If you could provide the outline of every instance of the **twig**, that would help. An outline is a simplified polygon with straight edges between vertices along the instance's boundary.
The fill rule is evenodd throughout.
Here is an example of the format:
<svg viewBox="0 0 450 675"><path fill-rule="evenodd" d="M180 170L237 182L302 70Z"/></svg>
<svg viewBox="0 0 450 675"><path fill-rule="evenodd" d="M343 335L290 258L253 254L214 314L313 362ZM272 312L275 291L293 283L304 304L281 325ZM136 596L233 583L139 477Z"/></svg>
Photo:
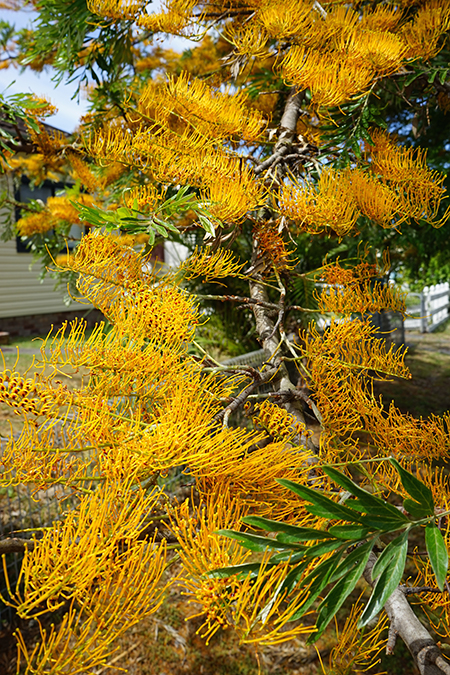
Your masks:
<svg viewBox="0 0 450 675"><path fill-rule="evenodd" d="M423 586L419 587L400 585L398 588L406 595L425 593L441 593L444 592L437 588L427 586Z"/></svg>
<svg viewBox="0 0 450 675"><path fill-rule="evenodd" d="M250 394L262 384L270 380L276 372L276 369L269 369L263 373L262 373L259 381L255 381L246 387L221 411L214 416L215 421L223 421L224 426L227 426L228 420L230 415L241 406L242 406Z"/></svg>
<svg viewBox="0 0 450 675"><path fill-rule="evenodd" d="M207 300L216 300L224 302L224 301L237 302L244 304L257 304L266 307L267 309L271 309L278 310L279 306L275 303L259 301L255 299L242 296L228 295L203 295L197 294L196 297Z"/></svg>
<svg viewBox="0 0 450 675"><path fill-rule="evenodd" d="M277 330L280 329L280 334L284 339L284 331L282 328L282 320L284 316L285 310L285 300L286 292L285 288L282 283L277 269L275 267L274 270L276 276L280 291L280 296L278 317L276 322L270 335L269 334L269 339L274 336Z"/></svg>
<svg viewBox="0 0 450 675"><path fill-rule="evenodd" d="M392 655L394 651L398 634L398 631L397 631L393 622L391 622L388 633L388 638L386 646L386 655Z"/></svg>
<svg viewBox="0 0 450 675"><path fill-rule="evenodd" d="M0 540L0 555L12 553L23 553L27 550L32 551L35 546L35 542L32 540L17 538L8 538L10 539Z"/></svg>

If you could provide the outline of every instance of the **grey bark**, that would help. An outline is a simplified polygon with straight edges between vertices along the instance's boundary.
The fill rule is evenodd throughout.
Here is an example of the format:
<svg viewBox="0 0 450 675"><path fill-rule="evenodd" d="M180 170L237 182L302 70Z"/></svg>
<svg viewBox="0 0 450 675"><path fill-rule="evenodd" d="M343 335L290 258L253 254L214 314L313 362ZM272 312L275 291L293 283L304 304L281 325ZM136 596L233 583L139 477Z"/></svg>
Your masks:
<svg viewBox="0 0 450 675"><path fill-rule="evenodd" d="M400 636L409 650L418 666L421 675L450 675L450 664L445 660L431 635L416 616L403 592L398 587L385 604L384 608L396 633ZM364 579L373 587L372 570L377 558L372 552L364 572Z"/></svg>

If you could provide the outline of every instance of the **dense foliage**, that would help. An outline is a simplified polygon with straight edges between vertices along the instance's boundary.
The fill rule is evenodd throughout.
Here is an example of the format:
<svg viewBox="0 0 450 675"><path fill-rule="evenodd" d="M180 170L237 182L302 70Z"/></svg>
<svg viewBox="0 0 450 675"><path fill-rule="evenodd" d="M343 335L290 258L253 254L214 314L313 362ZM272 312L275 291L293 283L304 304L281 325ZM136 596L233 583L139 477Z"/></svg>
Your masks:
<svg viewBox="0 0 450 675"><path fill-rule="evenodd" d="M71 76L87 87L91 108L72 139L44 124L52 106L32 97L2 98L4 168L39 184L49 178L67 183L67 190L43 203L31 202L14 228L71 284L71 293L100 309L107 320L88 335L79 320L45 339L33 376L4 369L0 376L0 401L24 417L23 433L10 439L3 460L2 486L64 484L80 497L66 518L22 545L26 551L18 584L6 599L22 617L45 622L50 611L60 617L32 651L17 631L18 650L27 673L78 673L108 661L120 634L157 609L172 578L164 570L177 558L182 567L177 580L204 614L204 637L231 626L245 643L274 644L302 634L315 641L365 580L368 590L364 609L353 611L331 659L330 673L358 672L372 664L384 643L390 651L399 633L424 673L450 672L433 638L448 639L449 452L449 414L420 421L373 396L373 380L410 377L402 351L389 346L371 323L370 314L388 309L405 313L404 293L388 280L393 269L417 279L425 268L439 277L448 262L443 247L448 217L439 142L446 143L442 117L450 108L446 38L450 23L450 2L347 3L289 0L207 1L167 0L157 14L142 0L38 0L35 30L16 33L4 25L2 41L9 60L37 69L51 65L62 78ZM161 240L186 244L189 254L179 267L169 270L151 258ZM168 471L179 471L192 485L191 497L177 504L162 487ZM260 344L264 352L260 366L220 364L218 357ZM188 37L194 44L180 55L156 42L159 33ZM69 366L84 372L82 385L69 390L58 381L58 369ZM429 623L420 620L407 601L406 582L419 597ZM66 254L60 251L66 239L75 238Z"/></svg>

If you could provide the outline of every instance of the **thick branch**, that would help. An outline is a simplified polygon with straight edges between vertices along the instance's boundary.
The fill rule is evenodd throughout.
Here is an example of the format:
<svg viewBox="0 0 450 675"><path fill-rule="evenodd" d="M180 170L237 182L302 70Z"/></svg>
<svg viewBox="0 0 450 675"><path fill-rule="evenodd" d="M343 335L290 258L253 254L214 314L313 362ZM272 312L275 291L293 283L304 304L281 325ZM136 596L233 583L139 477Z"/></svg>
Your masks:
<svg viewBox="0 0 450 675"><path fill-rule="evenodd" d="M402 639L411 653L417 664L421 675L450 675L450 664L445 660L431 635L418 619L409 604L402 590L398 587L385 604L384 608L391 622L393 629ZM377 558L372 552L364 573L365 579L371 586L375 585L372 579L372 570Z"/></svg>
<svg viewBox="0 0 450 675"><path fill-rule="evenodd" d="M284 289L279 278L280 294L280 310L277 323L275 323L266 307L269 301L266 288L258 279L251 279L250 284L250 297L256 302L252 308L255 316L256 328L263 349L270 355L269 361L277 370L277 376L272 380L278 391L294 390L295 386L291 381L285 364L282 360L282 355L279 351L280 345L280 338L284 337L281 323L284 312ZM298 91L294 86L289 94L280 123L279 137L273 151L274 163L278 157L286 154L294 138L304 96L304 91ZM292 402L286 401L284 407L301 423L305 423L304 415L299 406ZM252 261L252 265L256 266L258 258L258 247L255 240ZM307 439L307 444L311 448L311 440Z"/></svg>
<svg viewBox="0 0 450 675"><path fill-rule="evenodd" d="M257 175L270 167L290 151L295 135L297 123L305 93L304 91L299 91L294 87L289 94L280 123L279 132L279 137L275 145L271 156L265 160L257 167L255 167L254 172Z"/></svg>

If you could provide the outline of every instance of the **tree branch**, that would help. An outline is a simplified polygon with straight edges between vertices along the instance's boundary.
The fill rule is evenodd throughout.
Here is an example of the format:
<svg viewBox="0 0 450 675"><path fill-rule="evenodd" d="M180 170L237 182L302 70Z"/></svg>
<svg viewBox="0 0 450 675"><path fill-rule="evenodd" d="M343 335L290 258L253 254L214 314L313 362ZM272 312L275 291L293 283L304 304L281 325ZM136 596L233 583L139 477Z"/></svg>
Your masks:
<svg viewBox="0 0 450 675"><path fill-rule="evenodd" d="M35 546L35 542L32 540L17 538L8 538L10 539L0 540L0 555L12 553L23 553L27 550L32 551Z"/></svg>
<svg viewBox="0 0 450 675"><path fill-rule="evenodd" d="M384 607L393 627L392 632L398 633L409 650L418 666L421 675L450 675L450 664L443 657L433 638L414 613L400 587L393 592ZM363 575L368 585L373 586L372 571L377 559L375 554L371 553Z"/></svg>
<svg viewBox="0 0 450 675"><path fill-rule="evenodd" d="M254 173L257 175L269 168L275 163L279 162L291 149L292 143L294 139L296 130L297 122L300 114L301 106L305 95L305 91L299 91L294 87L290 91L280 123L279 130L279 137L273 149L272 155L261 163L260 165L254 168Z"/></svg>

